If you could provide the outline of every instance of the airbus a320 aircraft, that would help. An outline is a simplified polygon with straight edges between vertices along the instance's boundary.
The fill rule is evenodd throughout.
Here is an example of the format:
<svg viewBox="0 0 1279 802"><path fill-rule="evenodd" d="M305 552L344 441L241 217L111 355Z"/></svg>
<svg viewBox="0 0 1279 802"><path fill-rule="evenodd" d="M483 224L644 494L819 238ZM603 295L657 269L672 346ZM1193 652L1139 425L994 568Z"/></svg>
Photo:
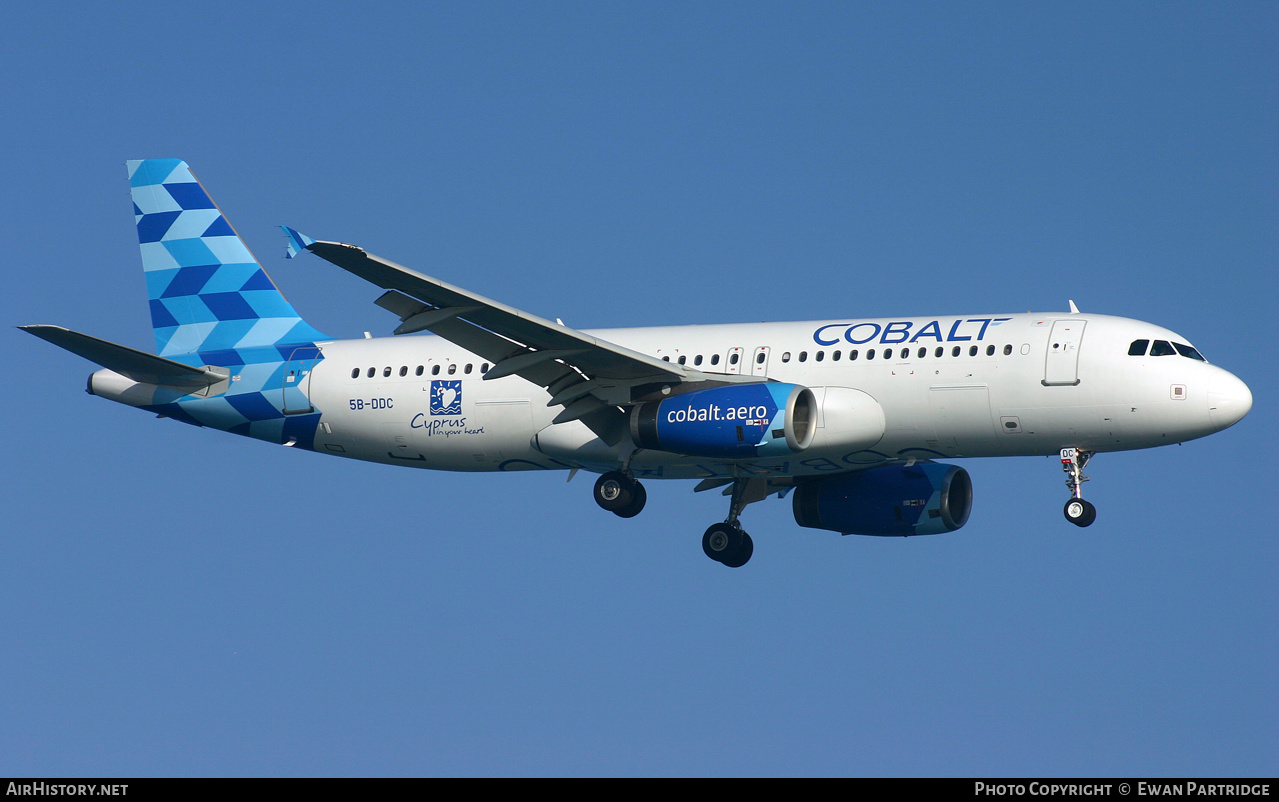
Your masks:
<svg viewBox="0 0 1279 802"><path fill-rule="evenodd" d="M158 356L47 324L21 328L104 367L89 377L89 393L170 418L324 454L409 467L461 471L584 470L599 474L593 494L598 506L621 517L635 517L645 506L644 479L698 479L697 491L720 489L730 500L726 519L707 528L701 542L707 556L729 567L745 565L755 548L738 521L745 506L773 494L791 497L797 524L847 534L902 536L943 533L963 527L972 507L972 484L965 469L934 459L1059 454L1070 495L1063 510L1069 522L1088 527L1097 511L1081 494L1085 464L1098 452L1146 448L1198 438L1227 428L1247 415L1253 398L1242 380L1205 360L1180 334L1137 320L1078 312L1029 314L966 314L935 318L885 318L579 331L472 293L342 243L317 241L285 227L290 257L306 250L386 290L375 302L399 318L395 336L427 331L435 336L334 340L306 324L279 291L182 160L155 158L127 163Z"/></svg>

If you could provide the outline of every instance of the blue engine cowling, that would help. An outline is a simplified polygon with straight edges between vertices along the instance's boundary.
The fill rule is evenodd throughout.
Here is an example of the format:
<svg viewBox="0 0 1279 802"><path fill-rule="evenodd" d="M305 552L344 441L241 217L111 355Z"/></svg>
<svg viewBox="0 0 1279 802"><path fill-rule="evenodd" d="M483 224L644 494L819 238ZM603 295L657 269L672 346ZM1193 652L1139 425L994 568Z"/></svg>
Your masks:
<svg viewBox="0 0 1279 802"><path fill-rule="evenodd" d="M631 415L631 435L639 447L688 455L735 459L783 455L802 451L812 440L817 422L817 406L813 391L798 385L770 382L723 386L691 392L637 405Z"/></svg>
<svg viewBox="0 0 1279 802"><path fill-rule="evenodd" d="M901 536L935 534L957 530L966 523L972 507L972 486L968 473L961 467L923 461L912 466L884 466L800 484L793 497L794 520L801 526L836 531L841 533L881 536Z"/></svg>

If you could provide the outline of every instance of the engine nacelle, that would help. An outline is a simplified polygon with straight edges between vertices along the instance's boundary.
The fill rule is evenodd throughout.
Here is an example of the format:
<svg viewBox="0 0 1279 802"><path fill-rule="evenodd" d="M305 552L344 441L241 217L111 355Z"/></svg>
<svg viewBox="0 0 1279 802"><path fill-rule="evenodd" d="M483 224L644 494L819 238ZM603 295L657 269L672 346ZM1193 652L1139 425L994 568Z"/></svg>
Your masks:
<svg viewBox="0 0 1279 802"><path fill-rule="evenodd" d="M793 507L795 519L800 526L830 530L842 533L881 536L899 536L937 534L958 529L966 523L972 507L972 485L968 473L961 467L922 461L910 467L893 465L873 468L801 484L794 494Z"/></svg>
<svg viewBox="0 0 1279 802"><path fill-rule="evenodd" d="M691 392L637 405L632 411L630 424L633 440L643 448L697 456L738 459L784 455L802 451L812 442L817 420L817 406L812 390L797 385L771 382L729 385Z"/></svg>
<svg viewBox="0 0 1279 802"><path fill-rule="evenodd" d="M812 387L820 409L819 424L810 447L815 451L835 450L846 453L871 448L883 438L886 430L886 421L883 409L875 399L861 390L838 386Z"/></svg>

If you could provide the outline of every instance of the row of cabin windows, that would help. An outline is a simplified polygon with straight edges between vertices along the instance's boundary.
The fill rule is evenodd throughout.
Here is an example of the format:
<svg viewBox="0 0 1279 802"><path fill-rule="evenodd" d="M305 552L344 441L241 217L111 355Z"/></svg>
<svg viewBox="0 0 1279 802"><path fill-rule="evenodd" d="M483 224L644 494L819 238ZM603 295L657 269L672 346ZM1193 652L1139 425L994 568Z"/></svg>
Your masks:
<svg viewBox="0 0 1279 802"><path fill-rule="evenodd" d="M892 359L895 352L893 348L873 349L865 351L865 359L874 360L879 352L882 359ZM813 361L820 362L825 361L827 352L820 350L813 353ZM844 351L837 349L830 353L830 361L841 361ZM912 349L909 347L902 347L898 359L910 359ZM928 356L929 348L920 346L915 353L917 358L922 359ZM858 349L852 349L847 352L848 361L853 361L859 359L860 353ZM950 351L951 357L959 357L964 351L963 346L953 346ZM977 356L980 352L980 346L974 345L967 348L968 356ZM808 362L810 352L800 351L797 358L798 362ZM946 349L938 345L933 352L933 356L939 358L945 355ZM985 347L985 356L993 356L996 352L996 346L992 344ZM763 364L767 357L766 353L760 351L755 358L756 364ZM731 353L728 364L735 365L739 362L739 353ZM792 353L786 350L781 357L781 362L786 363L791 361ZM703 355L695 355L692 364L699 367L703 362ZM1013 351L1012 344L1006 344L1003 348L1003 355L1011 355ZM710 365L718 365L719 355L715 354L710 357ZM680 356L676 361L682 365L687 364L688 356ZM664 361L671 361L670 356L663 356Z"/></svg>
<svg viewBox="0 0 1279 802"><path fill-rule="evenodd" d="M896 354L897 359L911 359L912 347L903 347ZM894 359L895 349L885 348L878 351L882 359ZM929 355L929 348L920 346L915 352L915 358L922 359ZM933 349L932 355L937 358L944 357L947 348L938 346ZM978 356L981 350L980 346L974 345L968 347L967 354L971 357ZM964 351L964 347L956 345L950 349L950 356L959 357ZM870 361L876 358L878 350L872 348L865 351L865 358ZM851 349L848 353L848 361L858 360L860 355L858 349ZM985 347L985 356L993 356L996 352L996 345L990 344ZM818 362L825 361L826 351L816 351L813 358ZM831 361L840 361L842 353L838 348L830 354ZM808 352L800 351L797 361L806 362L808 358ZM1003 349L1003 355L1012 355L1012 344L1006 344ZM789 352L783 352L782 362L789 362L791 356Z"/></svg>
<svg viewBox="0 0 1279 802"><path fill-rule="evenodd" d="M739 363L740 359L740 354L735 352L730 354L728 362L731 366ZM715 366L720 363L720 354L712 354L709 359L709 364ZM693 358L693 366L702 366L704 357L700 353ZM678 357L676 361L681 365L687 364L688 358L685 354ZM663 361L671 362L671 356L662 356Z"/></svg>
<svg viewBox="0 0 1279 802"><path fill-rule="evenodd" d="M1196 349L1186 344L1154 339L1152 346L1150 339L1138 339L1131 342L1128 354L1135 356L1166 356L1179 355L1201 361L1206 361ZM1149 346L1149 353L1146 352Z"/></svg>
<svg viewBox="0 0 1279 802"><path fill-rule="evenodd" d="M362 371L367 378L375 378L379 372L378 368L370 367L365 370L358 367L352 369L351 378L356 379L361 378ZM448 375L456 375L459 369L459 363L449 363L443 371ZM472 374L476 366L472 362L461 366L462 374L467 375ZM381 369L381 376L385 378L391 377L395 371L394 367L387 366ZM433 364L430 370L430 375L436 376L441 374L442 368L441 364ZM425 366L419 364L414 370L413 375L419 377L424 375L426 371ZM398 370L398 377L407 377L409 373L409 366L400 366ZM481 374L487 373L490 363L483 363L478 367Z"/></svg>
<svg viewBox="0 0 1279 802"><path fill-rule="evenodd" d="M872 349L865 351L866 360L874 360L880 352L883 359L893 359L894 348ZM814 362L825 362L827 351L819 350L813 353ZM445 371L449 376L458 373L459 363L449 363ZM911 347L902 347L897 359L910 359ZM847 354L848 361L856 361L860 355L859 349L850 349ZM920 346L915 353L917 359L927 358L929 349ZM729 355L728 363L733 366L739 363L741 354L734 352ZM363 373L368 378L375 378L378 374L378 367L369 367ZM830 361L840 361L843 356L842 350L837 349L830 353ZM945 356L946 348L937 345L932 356L939 358ZM464 375L473 374L474 363L467 363L461 367ZM972 345L967 350L969 357L976 357L980 351L980 346ZM799 351L797 361L803 363L809 360L809 351ZM385 378L391 377L395 369L388 366L381 369L381 375ZM950 351L952 357L959 357L963 352L963 347L956 345ZM440 375L443 367L439 364L433 364L430 372L432 376ZM756 363L762 365L766 360L768 354L761 352L755 356ZM711 354L709 364L716 367L720 361L720 354ZM703 365L704 356L698 353L692 360L694 366ZM418 365L414 370L414 376L424 376L426 366ZM408 377L409 366L401 366L398 370L399 377ZM986 357L996 354L996 346L992 344L985 348ZM792 354L786 350L781 357L781 362L786 363L791 362ZM1194 349L1177 343L1177 349L1185 349L1195 354L1195 358L1202 359ZM352 370L351 379L361 378L362 369L357 367ZM1130 355L1142 343L1143 354L1146 341L1140 340L1132 344ZM1003 348L1003 355L1012 355L1012 344L1006 344ZM489 363L481 363L479 372L484 375L489 369ZM675 360L681 365L687 364L688 356L682 355ZM663 361L671 361L671 356L662 356ZM1152 355L1163 355L1152 350ZM1159 343L1167 345L1164 341L1157 341L1157 348Z"/></svg>

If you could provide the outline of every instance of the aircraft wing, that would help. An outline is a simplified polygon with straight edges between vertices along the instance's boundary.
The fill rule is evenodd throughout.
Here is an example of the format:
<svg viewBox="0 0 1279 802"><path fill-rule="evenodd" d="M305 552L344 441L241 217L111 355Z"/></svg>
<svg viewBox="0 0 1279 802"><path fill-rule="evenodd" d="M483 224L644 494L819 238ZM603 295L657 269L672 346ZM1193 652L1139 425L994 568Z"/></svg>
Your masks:
<svg viewBox="0 0 1279 802"><path fill-rule="evenodd" d="M408 333L425 329L433 331L437 323L450 319L458 319L499 335L513 342L569 362L589 375L615 379L663 379L669 382L686 380L688 373L683 367L592 337L574 329L552 322L373 255L356 246L333 242L316 241L307 246L307 250L384 289L397 291L424 303L427 307L406 317L396 333ZM495 369L502 371L500 360ZM397 309L402 314L411 310Z"/></svg>
<svg viewBox="0 0 1279 802"><path fill-rule="evenodd" d="M528 313L371 254L354 245L314 240L283 226L290 239L290 256L304 249L388 291L376 303L401 317L396 335L427 330L495 363L484 376L485 380L516 374L551 391L551 404L565 406L555 422L581 419L607 441L618 438L625 419L617 406L628 404L659 386L693 381L722 383L759 380L751 377L706 373L644 354Z"/></svg>

